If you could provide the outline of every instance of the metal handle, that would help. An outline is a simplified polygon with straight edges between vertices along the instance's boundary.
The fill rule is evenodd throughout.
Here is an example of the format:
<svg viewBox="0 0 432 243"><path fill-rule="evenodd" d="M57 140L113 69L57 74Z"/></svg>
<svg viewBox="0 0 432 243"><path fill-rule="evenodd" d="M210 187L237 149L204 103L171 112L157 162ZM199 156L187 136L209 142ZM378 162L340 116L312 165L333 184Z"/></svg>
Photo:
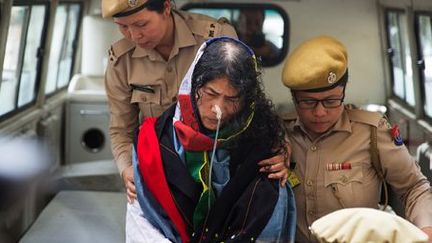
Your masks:
<svg viewBox="0 0 432 243"><path fill-rule="evenodd" d="M107 111L91 110L80 110L80 115L83 116L103 116L108 115L108 112Z"/></svg>
<svg viewBox="0 0 432 243"><path fill-rule="evenodd" d="M425 62L422 58L421 60L418 60L417 63L418 67L422 70L425 70Z"/></svg>

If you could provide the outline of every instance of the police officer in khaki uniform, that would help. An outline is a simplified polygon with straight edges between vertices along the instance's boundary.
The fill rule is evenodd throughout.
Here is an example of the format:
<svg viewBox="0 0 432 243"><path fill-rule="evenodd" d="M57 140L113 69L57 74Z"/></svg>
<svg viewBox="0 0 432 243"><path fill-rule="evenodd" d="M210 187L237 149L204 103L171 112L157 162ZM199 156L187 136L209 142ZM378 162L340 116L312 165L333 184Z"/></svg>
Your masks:
<svg viewBox="0 0 432 243"><path fill-rule="evenodd" d="M378 171L372 161L371 140L375 141L382 173L385 180L402 199L405 206L406 218L425 232L432 240L432 191L429 183L403 144L396 129L391 129L387 121L380 114L351 108L343 105L346 84L348 79L347 62L347 53L343 44L331 37L322 36L308 40L295 49L286 61L283 71L282 78L284 85L290 88L297 113L286 115L285 121L292 147L292 156L291 161L295 162L294 172L301 183L294 188L297 210L297 225L296 240L300 242L315 241L308 228L317 219L336 210L343 208L358 207L378 208L380 197L381 182Z"/></svg>
<svg viewBox="0 0 432 243"><path fill-rule="evenodd" d="M212 37L223 36L237 37L234 29L224 19L216 20L208 16L173 10L170 0L102 0L102 14L104 18L112 17L124 38L113 44L109 51L109 64L106 71L105 84L110 111L110 134L114 158L126 186L129 203L136 197L131 159L134 132L139 123L139 117L148 116L158 116L172 104L176 102L179 86L199 48L203 42ZM262 166L273 166L266 172L274 172L270 177L282 179L283 184L286 179L286 169L283 165L283 155L262 162Z"/></svg>

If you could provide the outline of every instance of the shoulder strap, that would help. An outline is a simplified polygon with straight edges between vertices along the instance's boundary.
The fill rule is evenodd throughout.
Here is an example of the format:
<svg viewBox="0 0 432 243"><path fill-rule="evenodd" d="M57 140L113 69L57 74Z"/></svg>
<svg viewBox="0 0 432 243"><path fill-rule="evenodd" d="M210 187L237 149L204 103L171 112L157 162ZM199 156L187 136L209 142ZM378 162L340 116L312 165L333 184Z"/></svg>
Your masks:
<svg viewBox="0 0 432 243"><path fill-rule="evenodd" d="M225 32L224 25L229 25L228 29L229 28L233 28L229 24L226 18L222 18L218 20L211 17L200 14L180 11L176 11L185 21L193 34L201 36L206 40L223 35L227 35L232 36L231 32ZM235 35L234 29L232 29L232 33Z"/></svg>
<svg viewBox="0 0 432 243"><path fill-rule="evenodd" d="M131 41L125 38L122 39L112 44L109 50L108 51L109 61L114 65L116 65L118 60L121 56L125 54L134 48L135 48L135 44Z"/></svg>
<svg viewBox="0 0 432 243"><path fill-rule="evenodd" d="M388 204L388 190L381 164L378 148L377 141L377 127L375 126L369 126L371 127L370 140L370 154L372 162L372 164L377 173L377 174L383 185L384 191L384 205L383 210L385 210Z"/></svg>

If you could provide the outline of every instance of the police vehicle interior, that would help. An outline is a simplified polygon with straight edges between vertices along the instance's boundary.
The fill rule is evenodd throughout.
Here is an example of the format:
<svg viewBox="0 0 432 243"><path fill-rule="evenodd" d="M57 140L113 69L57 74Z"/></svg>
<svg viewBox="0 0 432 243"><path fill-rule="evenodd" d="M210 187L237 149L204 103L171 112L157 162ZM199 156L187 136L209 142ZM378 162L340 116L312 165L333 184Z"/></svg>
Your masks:
<svg viewBox="0 0 432 243"><path fill-rule="evenodd" d="M102 19L99 0L0 0L0 227L0 242L124 242L124 231L126 200L122 183L112 157L108 132L109 115L103 81L109 45L122 37L112 19ZM289 90L281 84L282 63L292 48L308 38L324 34L334 36L346 44L348 50L350 78L345 103L352 103L362 108L382 112L394 124L399 125L402 136L412 155L416 157L424 174L432 181L432 1L428 0L236 0L175 0L176 8L206 14L216 18L225 17L235 27L239 37L252 47L262 59L265 89L281 114L293 109ZM400 215L403 210L393 197L389 202ZM260 50L266 45L271 46L265 52Z"/></svg>

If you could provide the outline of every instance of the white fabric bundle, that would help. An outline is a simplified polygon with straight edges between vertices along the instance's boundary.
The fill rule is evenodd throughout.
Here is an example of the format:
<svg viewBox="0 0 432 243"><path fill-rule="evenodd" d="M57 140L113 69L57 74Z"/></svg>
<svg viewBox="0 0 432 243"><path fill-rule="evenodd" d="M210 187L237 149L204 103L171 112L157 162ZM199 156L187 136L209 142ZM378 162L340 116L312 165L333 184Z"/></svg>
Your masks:
<svg viewBox="0 0 432 243"><path fill-rule="evenodd" d="M396 215L375 209L367 208L349 208L339 210L329 214L315 221L310 227L312 234L321 242L336 242L340 243L345 242L382 242L403 243L414 242L418 243L423 242L428 242L428 237L425 233L408 221Z"/></svg>

